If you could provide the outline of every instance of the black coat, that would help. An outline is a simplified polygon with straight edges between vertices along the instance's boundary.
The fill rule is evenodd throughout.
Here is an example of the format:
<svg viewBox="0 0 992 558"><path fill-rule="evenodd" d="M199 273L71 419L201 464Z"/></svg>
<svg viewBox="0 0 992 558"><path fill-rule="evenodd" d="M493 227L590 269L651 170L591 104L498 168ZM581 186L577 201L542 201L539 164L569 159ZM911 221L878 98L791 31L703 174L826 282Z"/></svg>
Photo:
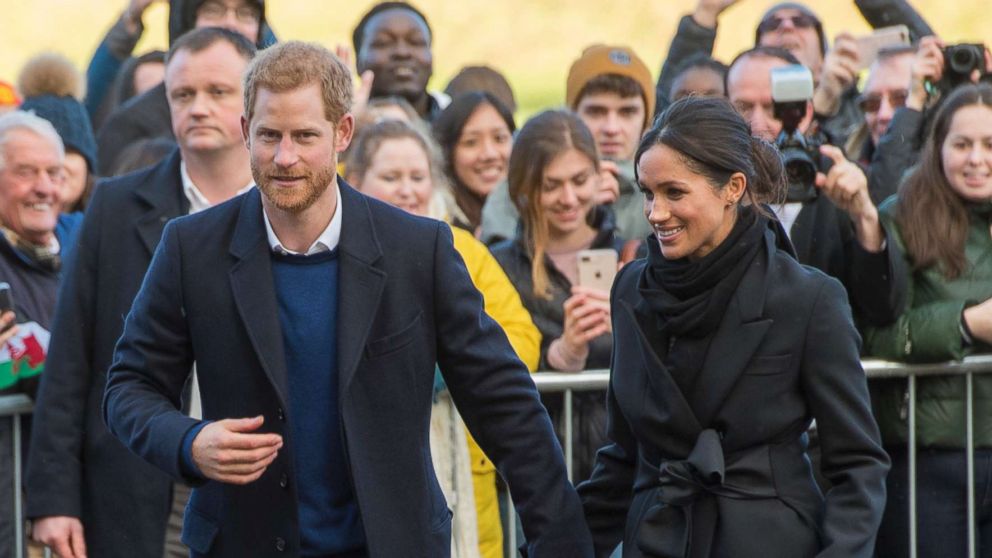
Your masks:
<svg viewBox="0 0 992 558"><path fill-rule="evenodd" d="M853 224L847 214L838 208L824 195L820 195L815 200L805 203L793 224L789 235L799 262L817 269L841 281L847 291L857 324L883 326L893 322L905 306L908 290L906 262L896 243L887 242L887 249L875 254L865 251L857 240Z"/></svg>
<svg viewBox="0 0 992 558"><path fill-rule="evenodd" d="M58 515L78 517L83 522L89 555L102 557L161 558L171 501L171 479L134 455L106 430L99 411L115 342L121 334L125 316L139 288L167 220L186 213L189 205L183 194L179 172L180 156L178 150L157 165L97 185L78 237L77 252L64 271L48 357L35 409L31 456L26 469L27 515L31 518Z"/></svg>
<svg viewBox="0 0 992 558"><path fill-rule="evenodd" d="M612 294L615 345L608 396L610 445L600 451L592 478L578 487L599 556L605 556L623 539L625 558L652 556L799 558L814 556L845 558L870 557L885 500L884 476L889 466L869 404L865 375L859 362L859 341L843 289L835 280L800 264L775 246L772 232L766 233L765 246L743 276L712 341L692 392L683 394L670 374L662 365L647 336L657 327L655 315L636 287L647 260L630 263L620 272ZM823 453L822 471L833 485L823 502L804 452L805 432L815 417ZM689 554L682 547L670 554L644 552L641 545L675 544L684 537L694 542ZM687 516L692 518L692 529L685 529ZM687 474L691 481L679 480L679 474Z"/></svg>
<svg viewBox="0 0 992 558"><path fill-rule="evenodd" d="M138 96L131 98L113 112L101 128L97 137L99 175L111 175L118 158L125 149L141 140L160 138L175 140L164 82Z"/></svg>
<svg viewBox="0 0 992 558"><path fill-rule="evenodd" d="M342 440L371 558L448 556L450 548L450 514L432 468L428 438L435 365L439 367L468 428L511 486L533 556L591 556L591 542L582 519L579 501L566 477L561 453L531 378L497 324L483 312L482 297L473 286L445 223L413 216L358 193L341 181L342 232L339 246L338 323L337 356ZM205 420L264 415L264 429L283 435L284 449L257 482L244 486L198 481L184 516L183 539L196 556L231 557L296 556L300 548L297 490L292 454L294 441L286 421L294 415L287 399L287 373L269 249L262 216L261 195L256 189L229 202L169 224L128 318L110 370L103 412L111 431L143 458L179 480L182 439L196 422L176 409L194 358Z"/></svg>

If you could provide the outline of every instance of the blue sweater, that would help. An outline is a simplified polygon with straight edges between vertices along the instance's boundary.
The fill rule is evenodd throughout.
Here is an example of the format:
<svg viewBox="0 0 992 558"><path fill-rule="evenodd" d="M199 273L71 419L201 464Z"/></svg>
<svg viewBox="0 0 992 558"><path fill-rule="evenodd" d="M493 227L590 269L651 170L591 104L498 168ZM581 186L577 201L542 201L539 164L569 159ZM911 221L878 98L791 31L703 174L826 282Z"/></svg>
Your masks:
<svg viewBox="0 0 992 558"><path fill-rule="evenodd" d="M339 410L337 353L338 253L334 251L307 256L272 254L272 266L287 366L289 407L287 414L291 437L289 445L296 473L302 553L307 555L329 555L365 549L365 538L345 454Z"/></svg>

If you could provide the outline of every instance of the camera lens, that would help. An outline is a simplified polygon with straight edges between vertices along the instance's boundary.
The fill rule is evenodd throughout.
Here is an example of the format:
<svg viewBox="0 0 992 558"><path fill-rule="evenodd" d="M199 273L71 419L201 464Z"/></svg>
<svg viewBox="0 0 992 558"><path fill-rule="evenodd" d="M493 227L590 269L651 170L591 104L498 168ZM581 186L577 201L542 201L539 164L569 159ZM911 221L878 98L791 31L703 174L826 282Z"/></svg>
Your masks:
<svg viewBox="0 0 992 558"><path fill-rule="evenodd" d="M788 184L787 201L792 202L805 202L814 199L817 193L815 185L817 166L807 153L801 149L787 148L781 151L785 172Z"/></svg>
<svg viewBox="0 0 992 558"><path fill-rule="evenodd" d="M979 67L980 58L975 49L969 48L956 48L950 55L948 63L951 70L959 74L968 74L974 69Z"/></svg>

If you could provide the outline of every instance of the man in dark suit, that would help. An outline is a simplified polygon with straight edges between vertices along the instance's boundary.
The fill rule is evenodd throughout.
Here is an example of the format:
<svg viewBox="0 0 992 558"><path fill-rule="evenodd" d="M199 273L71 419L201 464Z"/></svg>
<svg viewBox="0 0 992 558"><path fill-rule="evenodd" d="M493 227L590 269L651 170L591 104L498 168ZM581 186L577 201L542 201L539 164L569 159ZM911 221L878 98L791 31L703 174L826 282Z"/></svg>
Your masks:
<svg viewBox="0 0 992 558"><path fill-rule="evenodd" d="M128 316L108 379L103 412L110 430L133 451L173 477L196 483L184 520L183 539L196 556L440 557L450 555L451 517L431 465L428 432L435 363L440 368L469 429L506 478L525 526L530 556L592 556L591 543L551 425L532 382L496 323L485 312L444 223L414 216L361 195L336 176L337 154L347 147L353 131L350 71L325 48L292 41L261 52L246 75L244 134L258 188L215 209L168 224L145 281ZM177 409L192 362L197 362L204 420L191 419Z"/></svg>
<svg viewBox="0 0 992 558"><path fill-rule="evenodd" d="M166 75L172 123L180 148L155 166L98 185L82 225L76 256L66 271L53 328L51 350L35 410L32 450L26 472L27 516L34 520L34 536L65 558L85 556L155 558L187 553L178 548L178 525L184 500L177 498L178 513L171 554L165 552L173 485L168 477L137 458L109 434L100 416L100 405L114 345L168 220L233 197L253 184L247 151L241 138L242 74L255 50L251 43L232 31L212 28L195 30L176 42L168 56Z"/></svg>

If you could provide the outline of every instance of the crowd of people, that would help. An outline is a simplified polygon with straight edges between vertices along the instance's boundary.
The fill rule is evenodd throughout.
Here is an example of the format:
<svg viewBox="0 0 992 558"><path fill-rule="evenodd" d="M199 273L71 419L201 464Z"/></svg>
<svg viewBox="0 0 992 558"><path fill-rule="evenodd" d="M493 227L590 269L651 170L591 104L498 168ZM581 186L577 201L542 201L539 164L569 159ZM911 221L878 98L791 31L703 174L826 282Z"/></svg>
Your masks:
<svg viewBox="0 0 992 558"><path fill-rule="evenodd" d="M903 40L872 50L847 31L829 35L812 3L784 2L769 8L755 29L754 46L724 64L711 55L726 10L742 0L701 0L681 19L656 80L647 62L624 45L589 44L569 67L563 102L518 123L512 84L492 66L466 66L441 90L429 89L434 54L429 16L407 2L377 2L355 25L350 50L296 42L269 27L264 0L169 0L169 51L135 52L151 0L130 0L81 73L58 52L39 52L0 92L0 289L6 284L13 305L0 309L0 394L25 393L35 402L21 456L0 450L0 481L22 461L24 486L0 482L0 506L22 489L33 557L46 545L63 558L293 555L321 557L450 556L461 558L516 557L509 532L534 556L713 557L909 557L911 516L917 557L967 556L969 467L975 469L977 556L992 557L992 376L974 377L974 464L966 461L967 390L963 376L929 376L915 381L915 463L907 451L911 388L906 379L866 380L861 357L927 364L992 350L992 54L981 45L947 45L907 0L854 0L873 29L901 27ZM537 394L527 372L611 369L609 390L575 393L569 414L560 393ZM580 259L606 253L619 270L611 289L586 281ZM0 513L0 558L14 555L14 513ZM574 461L567 479L561 450L565 430L573 432ZM913 467L918 489L915 512L907 496ZM3 419L0 447L10 448L10 419ZM510 505L520 511L521 526L504 521Z"/></svg>

